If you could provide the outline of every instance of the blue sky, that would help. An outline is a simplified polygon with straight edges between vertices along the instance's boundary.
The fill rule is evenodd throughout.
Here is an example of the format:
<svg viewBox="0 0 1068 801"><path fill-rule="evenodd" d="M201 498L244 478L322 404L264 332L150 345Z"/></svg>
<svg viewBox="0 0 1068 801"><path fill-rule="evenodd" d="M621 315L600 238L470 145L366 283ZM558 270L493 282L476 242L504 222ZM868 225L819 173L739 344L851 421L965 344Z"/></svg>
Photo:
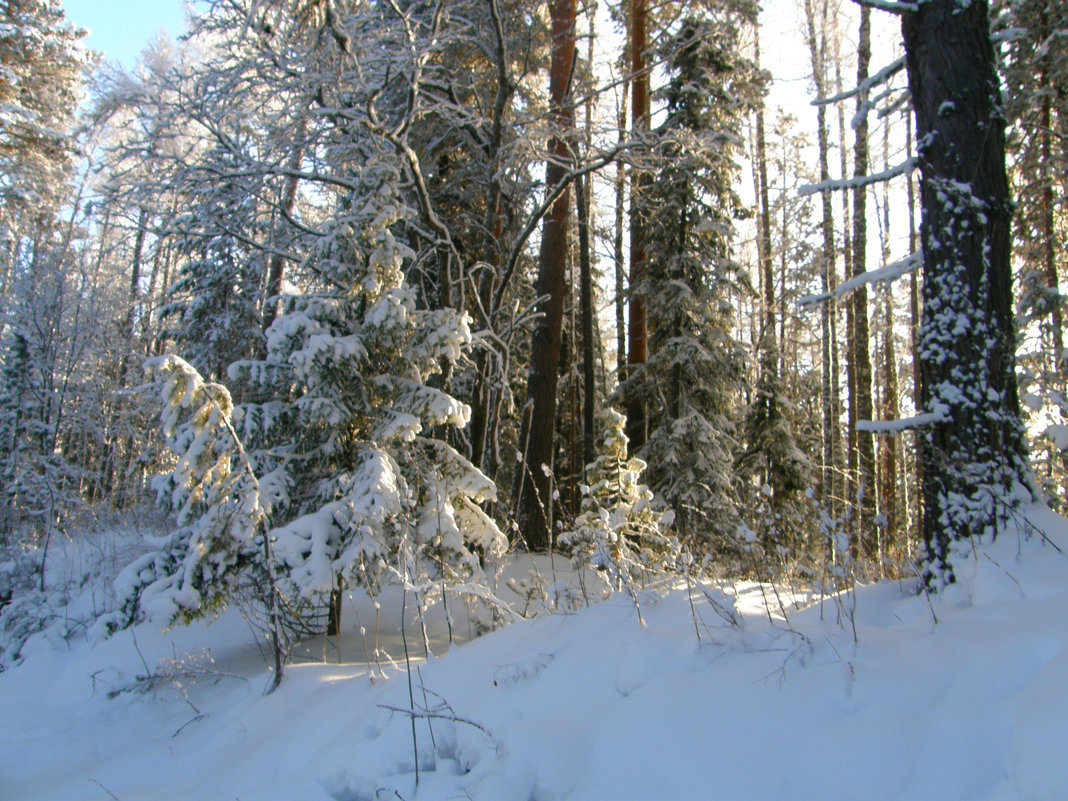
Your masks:
<svg viewBox="0 0 1068 801"><path fill-rule="evenodd" d="M118 61L128 68L132 66L148 41L154 38L162 27L172 37L176 37L185 31L185 0L61 0L67 19L92 31L85 41L89 48L103 52L107 61Z"/></svg>

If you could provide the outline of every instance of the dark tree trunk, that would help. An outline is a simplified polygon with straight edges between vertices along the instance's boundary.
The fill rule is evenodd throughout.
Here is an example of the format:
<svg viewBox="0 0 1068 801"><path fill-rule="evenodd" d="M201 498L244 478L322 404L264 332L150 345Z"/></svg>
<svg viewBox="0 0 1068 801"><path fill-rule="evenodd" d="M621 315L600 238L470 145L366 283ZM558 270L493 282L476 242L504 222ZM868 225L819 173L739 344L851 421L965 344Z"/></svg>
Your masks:
<svg viewBox="0 0 1068 801"><path fill-rule="evenodd" d="M625 180L623 159L616 161L615 192L615 216L614 243L616 333L617 355L617 380L622 381L625 376L625 369L627 361L625 317L625 272L623 242L623 231ZM626 123L629 82L623 85L623 95L618 120L618 139L621 146L626 138Z"/></svg>
<svg viewBox="0 0 1068 801"><path fill-rule="evenodd" d="M533 330L527 404L524 413L519 445L517 519L521 534L532 551L551 548L552 504L551 478L554 425L564 299L570 211L570 192L568 188L555 201L543 223L536 294L545 299L537 306L541 316ZM569 86L575 54L576 0L553 0L550 4L552 43L550 74L550 102L554 131L550 140L546 171L546 185L549 192L566 179L572 156L568 143L574 126L573 112L568 102Z"/></svg>
<svg viewBox="0 0 1068 801"><path fill-rule="evenodd" d="M869 346L869 329L866 286L862 284L854 293L852 299L853 320L852 345L855 387L855 398L850 397L855 409L854 421L873 419L872 382L872 370ZM856 434L857 448L859 525L857 530L860 542L851 542L851 548L871 559L875 556L876 537L873 526L875 513L875 471L873 434L858 430ZM866 271L867 228L867 187L860 186L853 191L853 275ZM867 115L863 111L863 104L867 102L867 92L860 92L857 101L860 118L855 128L854 177L866 176L869 169L869 156ZM870 8L862 5L859 35L857 85L861 86L867 78L871 54L870 37Z"/></svg>
<svg viewBox="0 0 1068 801"><path fill-rule="evenodd" d="M576 195L578 220L580 268L580 287L583 393L583 449L583 468L593 462L595 457L595 374L594 349L593 286L589 231L589 200L584 179L580 178L576 185Z"/></svg>
<svg viewBox="0 0 1068 801"><path fill-rule="evenodd" d="M775 300L771 234L771 220L768 190L764 105L760 104L756 114L756 148L760 211L760 242L759 252L761 264L763 291L763 308L765 347L771 351L764 355L768 361L762 368L770 367L774 369L778 359L775 331ZM756 63L760 65L759 37L756 41Z"/></svg>
<svg viewBox="0 0 1068 801"><path fill-rule="evenodd" d="M268 275L262 322L262 329L265 333L276 319L282 291L284 276L284 259L280 253L276 252L271 255L268 265ZM294 209L298 190L298 180L297 173L303 159L303 145L298 143L291 154L287 167L290 173L286 178L280 204L280 209L283 215L291 215ZM306 130L306 123L302 120L299 127L299 134L302 139ZM283 220L278 227L279 228L286 224Z"/></svg>
<svg viewBox="0 0 1068 801"><path fill-rule="evenodd" d="M630 285L628 362L632 369L647 362L647 313L641 289L646 269L645 236L641 210L642 186L644 182L641 169L632 168L630 230ZM643 138L649 127L650 110L649 83L646 61L648 12L646 0L631 0L631 39L630 48L633 90L632 95L632 132L635 139ZM631 453L635 452L644 445L647 433L646 409L642 398L630 398L627 410L627 433Z"/></svg>
<svg viewBox="0 0 1068 801"><path fill-rule="evenodd" d="M952 541L996 532L1014 484L1026 481L1026 455L1014 369L1015 345L1010 262L1011 207L1004 158L1004 127L986 1L926 0L915 13L905 13L902 25L910 90L915 111L922 198L921 234L924 257L923 312L918 348L921 373L921 411L935 415L922 434L925 565L925 580L934 587L954 580L949 550Z"/></svg>

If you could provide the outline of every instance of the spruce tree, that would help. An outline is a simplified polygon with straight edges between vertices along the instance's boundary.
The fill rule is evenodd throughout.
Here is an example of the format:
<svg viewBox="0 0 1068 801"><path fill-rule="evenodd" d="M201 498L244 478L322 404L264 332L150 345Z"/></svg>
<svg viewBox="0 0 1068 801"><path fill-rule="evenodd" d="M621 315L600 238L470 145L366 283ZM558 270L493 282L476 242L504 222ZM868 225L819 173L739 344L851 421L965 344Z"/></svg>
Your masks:
<svg viewBox="0 0 1068 801"><path fill-rule="evenodd" d="M470 409L431 384L444 367L461 359L471 343L467 318L451 310L419 311L401 270L409 250L397 241L392 230L406 211L391 188L396 176L387 162L366 164L367 192L352 196L310 259L320 281L294 300L268 329L266 358L235 363L229 371L231 385L240 386L250 400L234 407L224 386L205 382L185 362L167 356L159 363L166 374L164 424L179 459L176 468L156 485L163 501L178 512L179 527L166 547L132 565L124 576L125 624L149 613L166 621L189 619L216 610L237 592L251 589L269 622L284 610L290 618L337 589L341 581L377 586L392 580L424 595L442 591L443 585L481 575L485 561L501 553L505 538L479 504L494 497L495 485L445 441L446 431L466 425ZM193 410L188 422L176 422L183 406Z"/></svg>
<svg viewBox="0 0 1068 801"><path fill-rule="evenodd" d="M654 133L658 169L643 186L642 202L647 243L645 277L637 290L646 301L650 323L648 361L623 384L622 396L641 400L646 405L650 434L639 454L650 464L649 485L675 511L679 537L696 539L704 548L732 542L740 525L734 471L745 364L745 351L733 335L733 318L727 290L738 282L740 267L732 258L733 223L745 212L734 188L742 122L759 98L759 78L755 66L732 48L741 27L755 17L755 5L741 4L716 9L708 17L687 17L663 44L669 79L661 93L667 117Z"/></svg>
<svg viewBox="0 0 1068 801"><path fill-rule="evenodd" d="M628 454L628 439L625 433L626 420L622 414L610 409L604 413L603 435L596 459L586 468L587 485L583 485L582 510L572 525L560 538L560 545L572 554L579 565L588 564L604 571L614 584L632 580L641 581L673 564L679 546L670 528L673 515L655 504L653 494L640 480L646 466L643 461Z"/></svg>

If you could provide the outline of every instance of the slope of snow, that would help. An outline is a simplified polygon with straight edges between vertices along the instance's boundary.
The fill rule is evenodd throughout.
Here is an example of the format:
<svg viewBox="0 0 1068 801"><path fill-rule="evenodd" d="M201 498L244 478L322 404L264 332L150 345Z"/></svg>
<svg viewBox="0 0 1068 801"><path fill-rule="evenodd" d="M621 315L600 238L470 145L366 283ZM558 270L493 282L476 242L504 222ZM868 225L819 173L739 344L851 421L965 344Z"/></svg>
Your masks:
<svg viewBox="0 0 1068 801"><path fill-rule="evenodd" d="M688 799L752 800L915 799L1013 801L1068 799L1068 625L1068 526L1065 520L1035 508L1028 517L1041 534L1010 531L972 552L956 584L935 599L911 593L914 587L889 581L798 611L767 615L760 587L639 593L644 629L625 593L593 606L513 624L413 667L409 686L398 634L400 596L382 598L382 641L400 664L370 671L359 663L304 662L289 667L278 691L263 697L268 675L243 619L231 611L214 623L161 633L146 625L104 641L59 637L54 628L27 641L22 664L0 675L0 799L240 800L478 799L504 801ZM128 689L147 666L171 676L148 690ZM351 630L342 641L347 658L364 651L360 633ZM439 609L429 619L438 651L447 641ZM423 652L416 626L406 626L411 654ZM360 619L371 636L366 605Z"/></svg>

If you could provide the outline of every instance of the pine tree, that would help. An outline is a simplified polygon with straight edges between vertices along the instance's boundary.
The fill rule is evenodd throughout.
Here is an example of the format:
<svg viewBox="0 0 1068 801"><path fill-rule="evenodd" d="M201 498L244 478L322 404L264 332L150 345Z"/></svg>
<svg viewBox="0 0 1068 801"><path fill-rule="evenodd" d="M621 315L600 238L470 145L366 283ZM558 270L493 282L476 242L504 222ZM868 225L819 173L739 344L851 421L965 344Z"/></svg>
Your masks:
<svg viewBox="0 0 1068 801"><path fill-rule="evenodd" d="M922 380L920 406L928 421L922 433L925 577L935 587L954 580L952 545L957 541L996 533L1012 506L1018 485L1027 485L1026 451L1020 418L1014 360L1015 342L1011 292L1010 247L1011 204L1005 170L1004 122L986 1L930 0L903 14L902 23L910 92L915 110L923 212L921 226L924 261L923 316L918 345Z"/></svg>

